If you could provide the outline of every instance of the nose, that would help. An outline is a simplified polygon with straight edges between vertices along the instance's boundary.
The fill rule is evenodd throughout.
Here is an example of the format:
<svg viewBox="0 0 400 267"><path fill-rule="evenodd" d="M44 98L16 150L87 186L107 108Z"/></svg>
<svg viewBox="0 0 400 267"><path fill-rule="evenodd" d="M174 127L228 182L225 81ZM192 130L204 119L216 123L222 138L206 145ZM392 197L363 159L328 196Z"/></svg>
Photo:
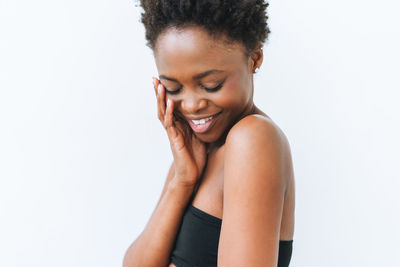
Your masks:
<svg viewBox="0 0 400 267"><path fill-rule="evenodd" d="M181 101L181 109L183 114L195 114L207 107L207 100L203 98L198 95L191 93L193 94L187 94Z"/></svg>

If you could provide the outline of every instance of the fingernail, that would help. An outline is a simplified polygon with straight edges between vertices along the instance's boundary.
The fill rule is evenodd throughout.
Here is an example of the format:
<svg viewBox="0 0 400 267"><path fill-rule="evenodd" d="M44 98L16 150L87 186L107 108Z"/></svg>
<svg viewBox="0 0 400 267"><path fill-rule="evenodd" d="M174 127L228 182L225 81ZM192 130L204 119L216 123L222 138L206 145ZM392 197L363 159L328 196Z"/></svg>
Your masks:
<svg viewBox="0 0 400 267"><path fill-rule="evenodd" d="M159 83L158 87L157 91L158 89L158 94L162 93L161 92L161 83L160 85Z"/></svg>
<svg viewBox="0 0 400 267"><path fill-rule="evenodd" d="M167 99L167 105L169 106L171 104L171 100L169 99Z"/></svg>

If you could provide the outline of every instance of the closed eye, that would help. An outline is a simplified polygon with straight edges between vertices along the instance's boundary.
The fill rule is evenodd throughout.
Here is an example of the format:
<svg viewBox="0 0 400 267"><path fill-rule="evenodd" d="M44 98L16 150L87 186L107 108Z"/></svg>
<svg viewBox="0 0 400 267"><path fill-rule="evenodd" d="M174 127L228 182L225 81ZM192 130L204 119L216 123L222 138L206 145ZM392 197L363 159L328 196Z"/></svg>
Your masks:
<svg viewBox="0 0 400 267"><path fill-rule="evenodd" d="M213 88L210 88L203 86L201 83L200 86L201 87L204 89L209 92L213 92L217 91L222 87L226 80L226 76L225 78L220 84Z"/></svg>
<svg viewBox="0 0 400 267"><path fill-rule="evenodd" d="M178 94L180 92L181 88L178 89L173 91L168 90L165 86L164 86L166 93L173 95Z"/></svg>
<svg viewBox="0 0 400 267"><path fill-rule="evenodd" d="M213 88L209 88L204 86L205 85L199 84L199 86L209 92L215 92L219 90L223 85L225 81L225 78L220 84ZM182 87L181 87L176 90L172 91L168 90L164 85L166 93L173 95L177 94L181 91Z"/></svg>
<svg viewBox="0 0 400 267"><path fill-rule="evenodd" d="M222 83L217 86L213 88L209 88L202 85L199 86L201 87L207 91L212 92L214 92L220 89L223 85L223 83Z"/></svg>

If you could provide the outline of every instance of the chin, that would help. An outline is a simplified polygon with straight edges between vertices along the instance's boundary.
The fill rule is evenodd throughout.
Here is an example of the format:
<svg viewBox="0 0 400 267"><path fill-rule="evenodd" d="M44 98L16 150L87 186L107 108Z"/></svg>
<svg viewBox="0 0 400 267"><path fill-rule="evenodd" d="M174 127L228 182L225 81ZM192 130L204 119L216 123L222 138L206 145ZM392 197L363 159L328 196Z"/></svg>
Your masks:
<svg viewBox="0 0 400 267"><path fill-rule="evenodd" d="M192 131L192 135L193 134L201 141L205 143L211 143L215 141L215 136L213 135L208 134L204 133L203 134L201 133L196 133Z"/></svg>
<svg viewBox="0 0 400 267"><path fill-rule="evenodd" d="M222 135L220 134L213 134L215 135L207 134L195 134L198 139L203 142L208 144L217 143L225 143L223 142L222 141ZM219 146L218 144L217 146Z"/></svg>
<svg viewBox="0 0 400 267"><path fill-rule="evenodd" d="M198 134L195 134L197 138L201 141L205 143L212 143L218 140L219 139L211 136L210 136Z"/></svg>

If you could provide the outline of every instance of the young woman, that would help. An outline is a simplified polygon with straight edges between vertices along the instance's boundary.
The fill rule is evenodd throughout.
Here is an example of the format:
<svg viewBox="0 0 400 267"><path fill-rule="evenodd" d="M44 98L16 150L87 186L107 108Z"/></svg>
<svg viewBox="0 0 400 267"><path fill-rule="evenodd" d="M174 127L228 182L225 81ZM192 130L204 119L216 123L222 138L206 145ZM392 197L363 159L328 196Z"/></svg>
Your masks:
<svg viewBox="0 0 400 267"><path fill-rule="evenodd" d="M262 47L269 32L266 13L267 4L260 0L225 1L221 0L141 0L144 11L142 17L149 46L153 51L159 77L152 80L158 105L158 116L168 135L174 159L167 176L161 196L151 217L144 230L128 249L124 258L124 267L160 266L165 267L208 266L231 267L238 266L265 267L288 266L291 258L294 229L295 187L290 149L286 136L270 117L256 107L253 101L253 74L261 66L263 59Z"/></svg>

